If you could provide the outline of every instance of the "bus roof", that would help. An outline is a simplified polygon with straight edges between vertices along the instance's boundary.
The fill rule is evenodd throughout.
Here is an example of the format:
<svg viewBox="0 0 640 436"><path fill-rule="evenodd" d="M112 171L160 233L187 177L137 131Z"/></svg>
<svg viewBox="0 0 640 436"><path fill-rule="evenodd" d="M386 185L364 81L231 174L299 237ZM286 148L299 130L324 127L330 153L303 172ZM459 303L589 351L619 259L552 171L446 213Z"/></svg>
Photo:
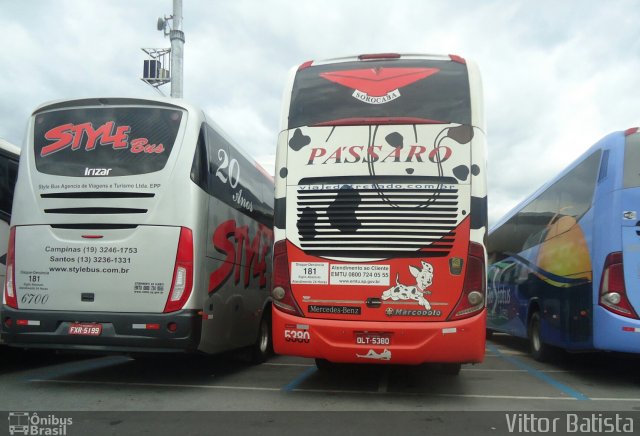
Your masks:
<svg viewBox="0 0 640 436"><path fill-rule="evenodd" d="M463 58L456 55L426 54L405 53L374 53L370 54L363 54L340 57L318 60L313 60L306 62L300 65L305 67L337 63L361 61L365 62L367 61L389 59L396 59L415 60L420 59L427 60L458 60Z"/></svg>
<svg viewBox="0 0 640 436"><path fill-rule="evenodd" d="M0 138L0 149L1 149L17 156L21 154L20 153L21 149L17 146L13 144L2 138Z"/></svg>

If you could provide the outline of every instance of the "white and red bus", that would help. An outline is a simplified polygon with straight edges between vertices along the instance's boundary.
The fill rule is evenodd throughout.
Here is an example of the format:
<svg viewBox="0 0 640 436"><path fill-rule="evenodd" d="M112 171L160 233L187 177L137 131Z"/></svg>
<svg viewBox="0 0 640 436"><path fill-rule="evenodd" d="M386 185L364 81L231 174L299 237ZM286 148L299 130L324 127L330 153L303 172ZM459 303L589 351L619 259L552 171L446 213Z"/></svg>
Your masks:
<svg viewBox="0 0 640 436"><path fill-rule="evenodd" d="M485 320L487 207L484 122L481 83L476 65L458 56L377 54L307 62L292 70L286 89L276 160L274 247L273 331L275 351L280 354L313 357L321 369L330 362L419 364L426 362L441 362L446 371L457 374L462 363L482 362L485 348Z"/></svg>
<svg viewBox="0 0 640 436"><path fill-rule="evenodd" d="M2 319L2 337L10 346L115 352L197 352L212 353L252 346L254 361L264 360L270 352L271 301L270 296L273 207L273 179L257 163L231 141L200 109L177 99L91 98L47 103L37 108L31 116L14 196Z"/></svg>

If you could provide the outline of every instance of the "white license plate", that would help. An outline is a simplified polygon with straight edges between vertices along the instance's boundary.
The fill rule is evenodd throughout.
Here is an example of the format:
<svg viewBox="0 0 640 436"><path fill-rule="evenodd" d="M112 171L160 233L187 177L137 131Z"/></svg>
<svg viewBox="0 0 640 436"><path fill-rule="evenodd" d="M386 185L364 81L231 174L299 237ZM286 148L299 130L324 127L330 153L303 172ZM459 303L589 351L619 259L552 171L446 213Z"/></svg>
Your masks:
<svg viewBox="0 0 640 436"><path fill-rule="evenodd" d="M70 335L93 336L100 336L102 331L102 325L97 323L74 323L69 326L68 333Z"/></svg>
<svg viewBox="0 0 640 436"><path fill-rule="evenodd" d="M355 344L360 345L379 346L388 345L392 345L392 334L385 332L355 332Z"/></svg>

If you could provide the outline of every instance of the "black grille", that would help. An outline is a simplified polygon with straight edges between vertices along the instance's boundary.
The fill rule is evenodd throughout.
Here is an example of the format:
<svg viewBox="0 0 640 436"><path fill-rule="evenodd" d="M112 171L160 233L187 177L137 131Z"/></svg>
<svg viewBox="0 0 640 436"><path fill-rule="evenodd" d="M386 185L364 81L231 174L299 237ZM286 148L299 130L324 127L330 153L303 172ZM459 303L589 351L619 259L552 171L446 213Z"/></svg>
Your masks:
<svg viewBox="0 0 640 436"><path fill-rule="evenodd" d="M306 253L323 256L350 257L389 257L399 255L421 257L438 257L448 255L456 236L455 230L460 212L458 201L458 186L453 179L445 178L428 178L394 179L390 182L377 179L375 184L370 178L340 178L338 183L333 184L324 178L321 185L304 184L303 179L297 193L297 228L301 247Z"/></svg>
<svg viewBox="0 0 640 436"><path fill-rule="evenodd" d="M135 214L146 213L147 209L132 208L98 207L76 207L74 208L65 208L45 209L43 212L53 214L93 214L97 215L104 214Z"/></svg>

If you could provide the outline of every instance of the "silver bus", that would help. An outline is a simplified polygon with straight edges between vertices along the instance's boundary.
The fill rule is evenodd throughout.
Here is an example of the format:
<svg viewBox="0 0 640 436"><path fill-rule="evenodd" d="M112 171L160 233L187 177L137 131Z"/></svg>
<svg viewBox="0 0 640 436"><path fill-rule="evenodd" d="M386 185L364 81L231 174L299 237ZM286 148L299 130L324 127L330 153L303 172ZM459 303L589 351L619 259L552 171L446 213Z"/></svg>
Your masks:
<svg viewBox="0 0 640 436"><path fill-rule="evenodd" d="M200 110L178 99L91 98L46 103L32 113L15 192L8 253L6 285L2 310L2 337L10 346L114 352L194 352L215 353L238 348L251 348L254 361L264 361L271 350L270 290L273 231L273 178L235 144Z"/></svg>
<svg viewBox="0 0 640 436"><path fill-rule="evenodd" d="M4 286L8 242L9 234L9 229L12 207L13 194L17 176L20 151L18 147L1 138L0 139L0 279Z"/></svg>

